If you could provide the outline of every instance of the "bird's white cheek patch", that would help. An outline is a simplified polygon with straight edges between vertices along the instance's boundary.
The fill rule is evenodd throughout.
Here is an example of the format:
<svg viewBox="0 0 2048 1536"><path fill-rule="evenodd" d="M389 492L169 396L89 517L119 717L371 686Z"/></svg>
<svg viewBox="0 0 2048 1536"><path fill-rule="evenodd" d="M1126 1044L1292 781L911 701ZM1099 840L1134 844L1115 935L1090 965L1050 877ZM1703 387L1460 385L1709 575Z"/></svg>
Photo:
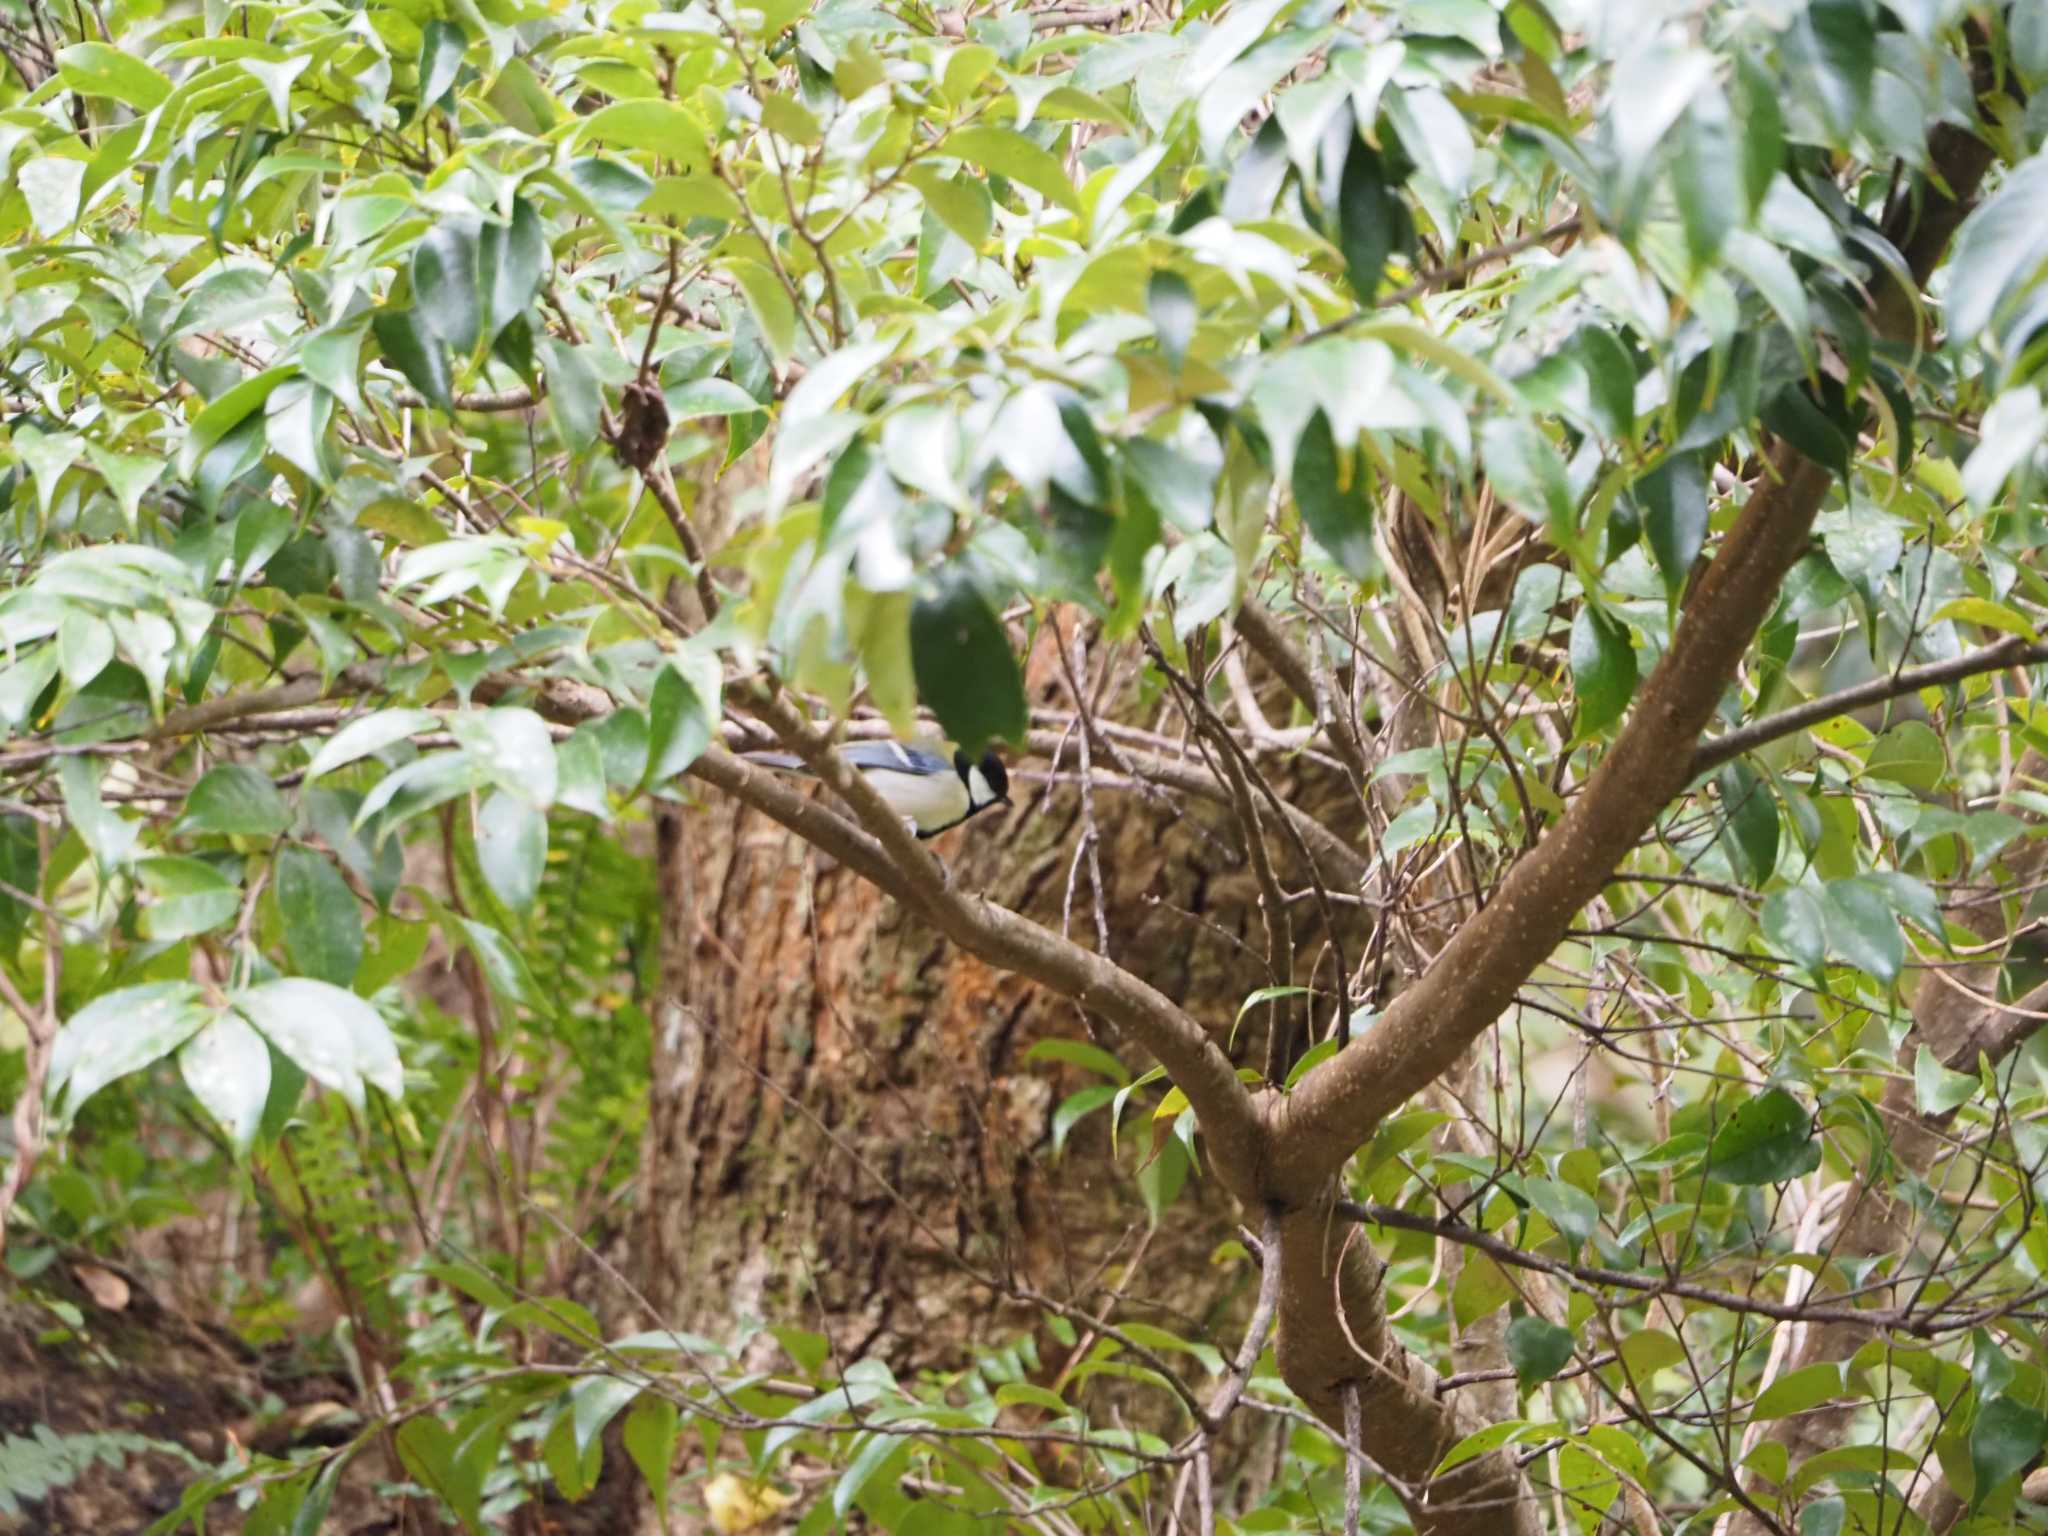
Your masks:
<svg viewBox="0 0 2048 1536"><path fill-rule="evenodd" d="M967 779L971 803L976 807L992 803L998 799L980 767L970 767Z"/></svg>

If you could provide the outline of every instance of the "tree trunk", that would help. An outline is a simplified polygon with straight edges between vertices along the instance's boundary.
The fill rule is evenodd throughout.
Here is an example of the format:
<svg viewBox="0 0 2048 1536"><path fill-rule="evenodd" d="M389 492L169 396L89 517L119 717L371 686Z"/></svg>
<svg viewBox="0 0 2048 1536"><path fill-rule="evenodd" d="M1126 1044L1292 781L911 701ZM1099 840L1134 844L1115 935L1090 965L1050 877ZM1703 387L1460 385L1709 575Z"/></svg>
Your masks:
<svg viewBox="0 0 2048 1536"><path fill-rule="evenodd" d="M638 1280L672 1323L721 1335L746 1316L823 1331L843 1361L871 1353L901 1369L950 1365L1035 1327L1043 1315L1034 1293L1096 1315L1116 1291L1121 1317L1139 1317L1233 1350L1258 1277L1250 1265L1213 1267L1208 1256L1237 1229L1232 1201L1198 1171L1154 1229L1133 1173L1154 1132L1141 1095L1124 1114L1121 1162L1112 1156L1106 1111L1081 1121L1056 1166L1049 1153L1054 1110L1070 1092L1107 1079L1027 1053L1041 1040L1116 1042L1072 1005L960 952L890 900L761 816L717 799L660 818L660 865L666 913L664 997L656 1028ZM1102 920L1111 955L1226 1036L1243 997L1269 980L1255 883L1221 809L1096 788ZM1081 797L1073 783L1014 783L1015 812L991 811L938 842L958 885L1088 943L1097 932ZM1060 674L1046 644L1033 667L1034 695L1049 702ZM1260 1021L1248 1014L1232 1049L1239 1062L1259 1062Z"/></svg>

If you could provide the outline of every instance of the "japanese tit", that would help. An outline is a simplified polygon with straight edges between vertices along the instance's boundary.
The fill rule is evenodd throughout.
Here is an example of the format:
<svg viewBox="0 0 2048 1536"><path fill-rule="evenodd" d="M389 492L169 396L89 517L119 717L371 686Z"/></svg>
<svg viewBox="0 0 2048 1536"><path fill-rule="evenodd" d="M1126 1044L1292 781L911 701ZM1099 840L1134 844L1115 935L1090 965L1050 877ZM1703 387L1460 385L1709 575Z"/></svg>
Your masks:
<svg viewBox="0 0 2048 1536"><path fill-rule="evenodd" d="M977 762L959 750L949 759L937 753L892 740L847 743L838 749L842 759L863 775L892 810L909 822L919 839L930 838L961 823L993 805L1010 806L1006 768L993 752L985 752ZM783 753L752 752L741 755L749 762L765 767L809 776L810 771L799 757Z"/></svg>

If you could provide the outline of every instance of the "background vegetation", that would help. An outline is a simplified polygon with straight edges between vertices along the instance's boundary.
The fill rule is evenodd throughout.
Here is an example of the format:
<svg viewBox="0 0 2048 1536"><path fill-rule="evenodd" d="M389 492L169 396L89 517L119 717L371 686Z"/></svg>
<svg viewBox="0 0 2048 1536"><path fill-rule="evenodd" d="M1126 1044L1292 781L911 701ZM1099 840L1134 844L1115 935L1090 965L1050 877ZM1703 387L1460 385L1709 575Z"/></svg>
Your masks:
<svg viewBox="0 0 2048 1536"><path fill-rule="evenodd" d="M4 1151L0 1513L30 1529L899 1531L1988 1532L2043 1525L2025 1480L2048 1440L2045 972L2040 448L2048 427L2048 8L2029 0L1243 0L1110 6L470 1L11 0L0 6L0 544L0 1095L15 1107ZM835 738L896 731L1005 751L1018 806L923 847L831 755ZM807 795L735 754L795 750L835 792Z"/></svg>

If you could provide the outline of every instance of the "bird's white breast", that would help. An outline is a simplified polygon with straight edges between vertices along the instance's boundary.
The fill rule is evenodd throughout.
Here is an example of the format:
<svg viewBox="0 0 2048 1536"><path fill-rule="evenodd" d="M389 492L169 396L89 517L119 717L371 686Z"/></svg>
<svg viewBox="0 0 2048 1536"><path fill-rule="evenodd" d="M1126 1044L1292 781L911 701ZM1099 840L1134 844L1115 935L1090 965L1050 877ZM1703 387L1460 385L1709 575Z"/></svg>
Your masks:
<svg viewBox="0 0 2048 1536"><path fill-rule="evenodd" d="M865 776L891 808L914 823L921 830L940 828L962 819L971 808L967 788L957 773L949 772L927 775L904 773L885 768L869 769Z"/></svg>

